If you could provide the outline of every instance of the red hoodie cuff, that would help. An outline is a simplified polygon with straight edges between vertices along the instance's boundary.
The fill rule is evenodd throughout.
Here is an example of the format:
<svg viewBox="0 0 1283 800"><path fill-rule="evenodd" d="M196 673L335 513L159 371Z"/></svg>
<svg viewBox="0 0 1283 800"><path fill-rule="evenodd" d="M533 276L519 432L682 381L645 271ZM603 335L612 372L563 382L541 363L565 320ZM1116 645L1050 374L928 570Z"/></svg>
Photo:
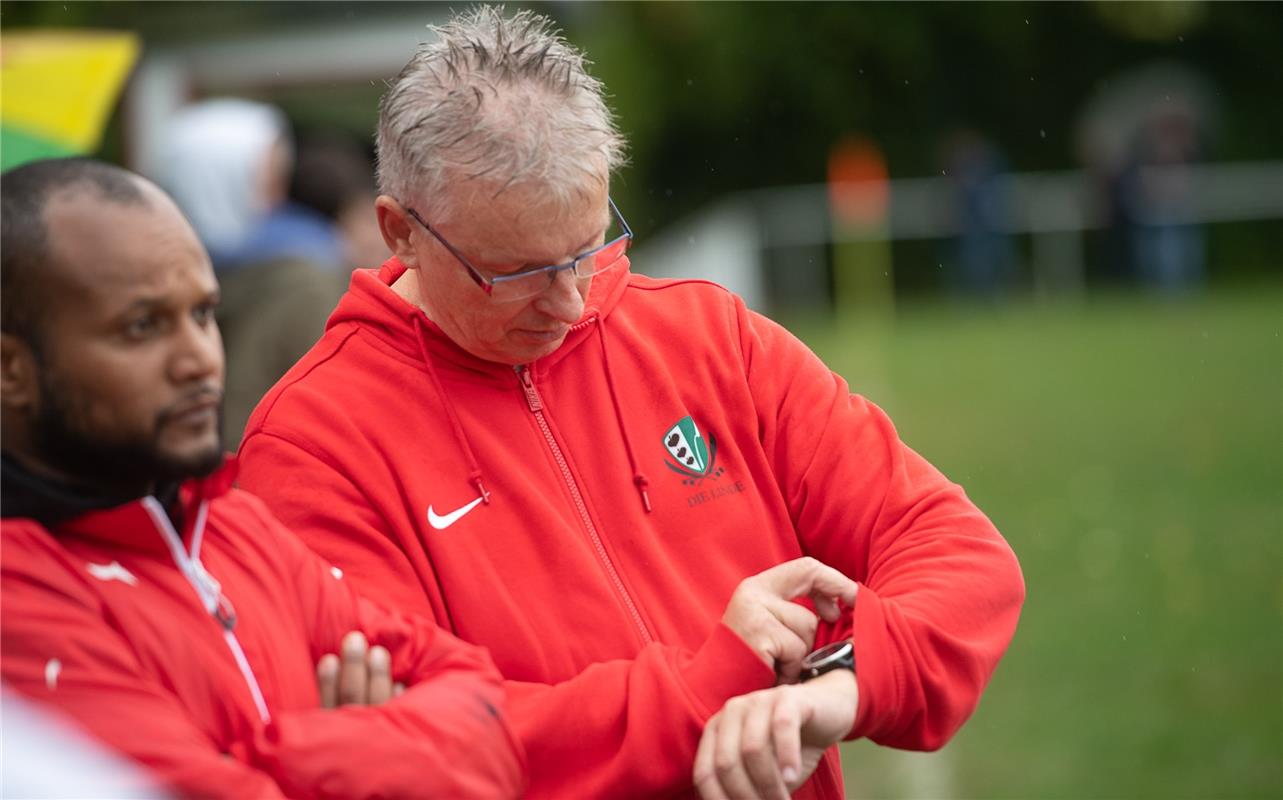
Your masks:
<svg viewBox="0 0 1283 800"><path fill-rule="evenodd" d="M858 689L858 705L856 719L851 731L847 736L848 740L866 736L875 726L879 718L893 713L900 701L900 679L891 656L895 648L888 639L884 604L878 595L866 585L860 584L852 620Z"/></svg>
<svg viewBox="0 0 1283 800"><path fill-rule="evenodd" d="M776 679L774 670L765 664L757 654L723 623L719 622L705 642L683 667L680 672L702 715L702 720L706 720L718 711L729 698L773 686Z"/></svg>

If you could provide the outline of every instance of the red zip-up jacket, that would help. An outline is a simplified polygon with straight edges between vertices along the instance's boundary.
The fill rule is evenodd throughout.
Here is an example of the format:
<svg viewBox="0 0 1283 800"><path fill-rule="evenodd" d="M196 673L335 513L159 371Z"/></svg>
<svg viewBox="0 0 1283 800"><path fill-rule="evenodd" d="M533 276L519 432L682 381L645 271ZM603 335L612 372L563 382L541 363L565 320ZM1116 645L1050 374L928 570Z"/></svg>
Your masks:
<svg viewBox="0 0 1283 800"><path fill-rule="evenodd" d="M100 740L148 768L161 784L183 797L513 797L524 789L522 755L501 717L504 689L485 652L459 641L425 619L387 610L359 597L342 574L309 551L252 496L229 488L236 469L231 462L209 479L188 482L180 492L185 530L178 532L155 497L79 516L50 530L29 519L3 519L0 594L0 665L6 685L69 717ZM405 693L381 706L321 709L314 665L324 653L338 652L341 638L353 629L390 651L395 679L408 685ZM129 787L103 787L104 794L129 794Z"/></svg>
<svg viewBox="0 0 1283 800"><path fill-rule="evenodd" d="M731 696L771 686L775 675L719 619L740 580L805 554L834 566L862 583L853 613L819 631L817 644L853 636L858 664L859 708L852 734L901 748L939 748L971 713L1014 630L1024 594L1018 565L1008 545L961 491L899 440L890 421L787 332L715 285L696 281L656 281L619 270L596 277L583 316L556 352L520 369L482 361L457 348L428 318L388 288L405 269L393 258L378 271L358 271L320 341L267 396L253 415L242 447L243 481L310 544L376 598L403 609L426 613L467 641L488 646L507 682L513 723L530 759L530 797L622 797L690 792L694 753L705 721ZM841 797L841 777L835 748L796 797Z"/></svg>

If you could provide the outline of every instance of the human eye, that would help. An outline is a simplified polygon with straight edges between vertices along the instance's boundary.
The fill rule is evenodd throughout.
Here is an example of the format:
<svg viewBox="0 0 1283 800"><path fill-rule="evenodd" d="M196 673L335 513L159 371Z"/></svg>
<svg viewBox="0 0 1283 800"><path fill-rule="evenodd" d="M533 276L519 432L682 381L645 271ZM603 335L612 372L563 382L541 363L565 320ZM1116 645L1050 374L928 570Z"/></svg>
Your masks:
<svg viewBox="0 0 1283 800"><path fill-rule="evenodd" d="M490 280L497 285L509 285L515 287L522 287L523 291L531 289L540 289L549 279L550 268L546 266L524 266L501 272L491 274Z"/></svg>
<svg viewBox="0 0 1283 800"><path fill-rule="evenodd" d="M532 273L537 273L546 270L546 265L540 264L532 264L528 263L524 264L519 263L510 265L498 266L493 266L483 272L487 277L494 278L502 278L506 279L523 277Z"/></svg>
<svg viewBox="0 0 1283 800"><path fill-rule="evenodd" d="M156 313L146 312L134 316L126 320L124 328L125 335L128 339L140 341L155 335L161 328L161 319Z"/></svg>
<svg viewBox="0 0 1283 800"><path fill-rule="evenodd" d="M199 324L203 326L214 322L218 305L218 300L209 300L198 305L193 311L193 317Z"/></svg>

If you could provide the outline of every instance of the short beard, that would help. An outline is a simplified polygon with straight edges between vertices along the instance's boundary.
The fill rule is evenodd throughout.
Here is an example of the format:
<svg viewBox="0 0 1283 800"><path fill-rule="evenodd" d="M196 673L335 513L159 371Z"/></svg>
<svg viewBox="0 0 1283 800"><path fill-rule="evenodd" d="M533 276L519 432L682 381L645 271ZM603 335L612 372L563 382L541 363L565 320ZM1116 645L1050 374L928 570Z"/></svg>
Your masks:
<svg viewBox="0 0 1283 800"><path fill-rule="evenodd" d="M41 405L32 422L33 446L40 459L49 467L59 471L78 484L142 494L150 491L158 484L209 475L223 463L223 416L221 403L218 412L218 445L209 451L187 459L170 458L161 452L158 440L169 415L165 410L157 414L150 440L112 438L86 431L75 422L83 417L69 392L60 391L56 381L49 380L47 370L41 370L40 381Z"/></svg>

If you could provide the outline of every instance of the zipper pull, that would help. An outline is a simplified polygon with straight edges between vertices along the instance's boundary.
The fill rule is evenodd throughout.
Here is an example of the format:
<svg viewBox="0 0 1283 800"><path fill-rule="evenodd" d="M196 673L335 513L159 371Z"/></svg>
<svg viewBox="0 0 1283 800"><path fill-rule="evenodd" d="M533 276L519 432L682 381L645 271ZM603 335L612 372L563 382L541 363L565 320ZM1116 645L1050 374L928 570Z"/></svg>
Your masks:
<svg viewBox="0 0 1283 800"><path fill-rule="evenodd" d="M213 616L226 631L230 632L235 628L237 621L237 616L234 608L229 600L220 593Z"/></svg>
<svg viewBox="0 0 1283 800"><path fill-rule="evenodd" d="M534 385L528 368L522 365L518 365L514 367L524 392L527 403L531 412L539 412L543 409L541 399Z"/></svg>
<svg viewBox="0 0 1283 800"><path fill-rule="evenodd" d="M198 559L191 562L193 572L197 581L204 590L203 594L206 600L209 613L226 631L232 631L235 627L237 620L236 612L230 601L221 591L221 584L207 571Z"/></svg>

